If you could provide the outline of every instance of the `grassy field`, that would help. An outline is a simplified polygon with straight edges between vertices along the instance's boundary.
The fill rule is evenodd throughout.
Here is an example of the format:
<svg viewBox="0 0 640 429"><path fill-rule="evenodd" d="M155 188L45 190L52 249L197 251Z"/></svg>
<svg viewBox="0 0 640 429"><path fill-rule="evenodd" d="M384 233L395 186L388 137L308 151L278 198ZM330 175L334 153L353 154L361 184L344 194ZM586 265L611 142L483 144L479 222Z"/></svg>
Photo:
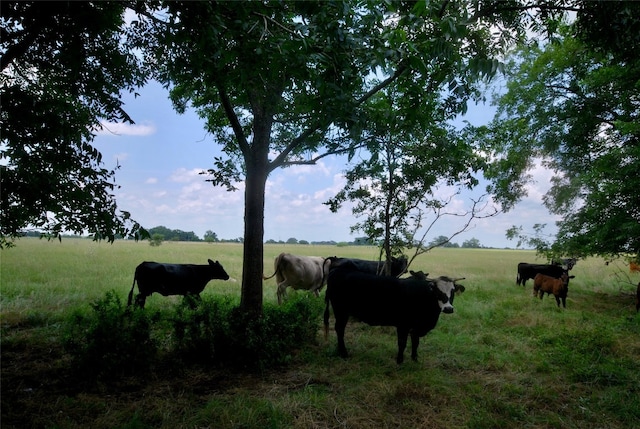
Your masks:
<svg viewBox="0 0 640 429"><path fill-rule="evenodd" d="M145 243L119 241L112 245L70 238L60 243L23 238L15 248L2 250L0 265L2 344L2 428L388 428L640 428L640 316L635 313L633 291L640 278L620 263L606 264L598 258L579 261L573 270L566 309L558 309L552 296L534 300L530 281L526 289L515 285L517 262L536 262L533 251L474 249L437 249L417 259L410 269L465 278L466 291L455 300L456 313L441 316L438 326L421 341L418 362L395 363L396 341L394 328L373 327L350 321L345 339L351 355L346 361L337 357L334 332L325 342L320 324L316 345L301 351L291 366L258 374L234 372L224 368L187 368L179 374L159 371L147 379L128 379L86 387L68 386L69 360L60 344L60 332L71 313L113 290L126 301L136 265L145 260L181 263L206 263L207 258L220 261L231 277L229 281L212 281L205 290L206 295L239 296L243 250L239 244L166 243L154 248ZM273 274L273 259L282 251L303 255L342 256L376 259L377 248L288 245L265 246L265 275ZM175 306L179 299L153 295L147 301L148 311ZM275 280L265 281L264 302L276 303Z"/></svg>

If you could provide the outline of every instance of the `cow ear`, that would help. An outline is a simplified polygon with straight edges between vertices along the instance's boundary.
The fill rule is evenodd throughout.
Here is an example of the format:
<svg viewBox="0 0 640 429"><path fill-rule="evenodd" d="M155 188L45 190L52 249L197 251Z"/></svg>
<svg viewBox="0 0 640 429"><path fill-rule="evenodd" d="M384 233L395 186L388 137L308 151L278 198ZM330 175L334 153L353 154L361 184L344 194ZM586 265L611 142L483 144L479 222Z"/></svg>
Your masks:
<svg viewBox="0 0 640 429"><path fill-rule="evenodd" d="M465 291L466 289L463 285L457 284L455 286L455 292L457 293L461 293Z"/></svg>
<svg viewBox="0 0 640 429"><path fill-rule="evenodd" d="M575 275L573 275L568 277L571 279L575 278Z"/></svg>
<svg viewBox="0 0 640 429"><path fill-rule="evenodd" d="M214 262L210 259L208 259L209 266L210 265L214 265Z"/></svg>

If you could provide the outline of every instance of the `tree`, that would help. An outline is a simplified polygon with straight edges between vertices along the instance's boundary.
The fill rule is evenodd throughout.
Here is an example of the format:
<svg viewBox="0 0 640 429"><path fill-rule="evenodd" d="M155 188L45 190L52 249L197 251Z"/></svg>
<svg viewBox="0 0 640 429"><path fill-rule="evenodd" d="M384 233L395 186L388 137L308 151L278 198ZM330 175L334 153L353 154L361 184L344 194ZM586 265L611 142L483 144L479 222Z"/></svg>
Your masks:
<svg viewBox="0 0 640 429"><path fill-rule="evenodd" d="M219 240L216 233L210 230L207 230L204 235L204 241L207 242L218 242Z"/></svg>
<svg viewBox="0 0 640 429"><path fill-rule="evenodd" d="M149 244L153 247L157 247L161 245L165 238L163 234L157 233L153 233L149 239Z"/></svg>
<svg viewBox="0 0 640 429"><path fill-rule="evenodd" d="M121 2L7 2L0 7L2 32L0 47L0 96L3 101L1 113L2 131L0 146L2 189L0 200L0 247L8 245L27 228L35 228L51 236L60 237L63 232L83 233L88 230L94 238L112 241L118 236L136 234L140 226L131 220L129 213L118 210L112 191L115 187L114 170L104 169L101 155L91 144L95 130L100 127L100 120L133 121L122 108L119 90L132 90L144 81L134 54L121 44L124 6Z"/></svg>
<svg viewBox="0 0 640 429"><path fill-rule="evenodd" d="M487 142L495 149L504 175L495 172L494 177L500 177L497 187L498 194L504 196L522 193L532 158L539 157L556 173L550 190L544 197L544 202L551 212L563 216L554 243L532 240L537 247L553 256L561 254L576 256L601 255L611 257L640 254L640 198L636 195L640 184L640 87L640 49L636 43L640 26L640 4L631 2L586 3L584 14L579 14L576 24L562 29L559 40L542 46L523 46L511 62L507 93L498 99L498 115L488 129L482 130ZM613 29L596 31L593 22L583 21L599 14L607 17ZM515 226L510 232L518 236L518 230ZM624 29L623 33L616 33L615 28ZM603 44L601 38L611 41Z"/></svg>
<svg viewBox="0 0 640 429"><path fill-rule="evenodd" d="M412 259L431 248L424 244L427 236L436 222L447 214L447 207L452 199L434 196L434 190L440 185L454 185L459 189L451 193L456 194L463 188L471 189L479 183L474 175L483 167L485 161L470 142L445 121L452 118L460 109L457 103L447 104L438 91L427 94L418 104L411 96L391 87L369 99L369 124L362 134L370 156L364 157L346 174L347 184L337 195L326 203L335 213L345 200L358 201L352 209L354 216L365 219L352 227L352 231L361 230L372 240L381 243L381 252L386 260L401 254L407 249L416 248ZM459 234L468 228L471 219L498 214L496 209L485 215L476 210L487 206L474 204L473 210L456 214L461 217L470 216L469 220L455 235ZM426 86L437 86L437 82L429 82L430 76L426 76ZM448 237L439 245L449 241ZM425 225L427 231L420 231ZM386 264L389 271L392 265Z"/></svg>
<svg viewBox="0 0 640 429"><path fill-rule="evenodd" d="M461 106L474 91L471 84L478 76L494 74L499 66L497 58L513 40L524 36L528 20L525 11L539 7L534 3L513 1L501 3L431 2L365 2L354 0L331 2L163 2L157 7L158 14L147 13L140 20L134 38L146 53L148 63L158 68L156 78L171 88L171 97L178 112L192 105L206 121L206 126L223 148L226 157L217 158L210 172L212 183L234 189L237 181L245 179L245 224L241 308L258 315L262 308L262 299L264 191L267 177L275 169L297 164L313 164L326 155L341 153L353 154L362 144L359 134L367 120L366 101L394 82L399 84L418 101L433 91L449 91L447 102ZM540 6L551 19L559 9L545 0ZM430 76L431 87L425 85L425 76Z"/></svg>
<svg viewBox="0 0 640 429"><path fill-rule="evenodd" d="M464 248L480 248L482 247L479 240L476 238L472 238L468 240L466 240L463 242L461 247Z"/></svg>
<svg viewBox="0 0 640 429"><path fill-rule="evenodd" d="M442 247L448 248L453 247L458 247L460 246L456 243L451 243L449 237L442 235L441 235L432 239L427 245L429 248Z"/></svg>

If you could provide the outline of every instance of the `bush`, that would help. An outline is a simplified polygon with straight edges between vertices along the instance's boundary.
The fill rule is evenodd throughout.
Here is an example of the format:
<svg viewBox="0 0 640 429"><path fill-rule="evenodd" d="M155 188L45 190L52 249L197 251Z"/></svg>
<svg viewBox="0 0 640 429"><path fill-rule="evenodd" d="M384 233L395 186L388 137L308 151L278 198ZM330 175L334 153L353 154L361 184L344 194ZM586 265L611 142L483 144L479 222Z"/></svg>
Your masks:
<svg viewBox="0 0 640 429"><path fill-rule="evenodd" d="M91 303L91 312L76 311L68 324L64 337L65 347L72 357L76 374L84 380L96 380L121 377L127 375L144 375L158 363L159 343L154 338L170 338L169 344L162 344L164 349L185 364L218 365L260 370L288 363L299 349L315 341L323 306L323 301L307 294L295 294L282 305L266 304L261 318L250 317L240 310L237 300L225 297L207 297L197 301L185 299L170 313L157 313L153 315L146 310L125 308L115 291L108 291L104 298ZM167 337L167 330L171 331L171 336Z"/></svg>
<svg viewBox="0 0 640 429"><path fill-rule="evenodd" d="M160 246L164 240L164 235L156 233L149 238L149 244L154 247Z"/></svg>
<svg viewBox="0 0 640 429"><path fill-rule="evenodd" d="M270 303L265 305L262 317L251 317L242 312L234 301L227 298L204 299L195 309L184 303L177 307L173 322L176 351L183 360L201 363L230 365L246 368L262 369L284 364L290 361L297 350L315 341L323 306L323 301L303 294L288 299L281 307Z"/></svg>
<svg viewBox="0 0 640 429"><path fill-rule="evenodd" d="M67 327L64 342L65 348L72 356L77 374L82 378L95 379L145 373L150 369L157 355L158 348L157 344L151 337L151 322L149 314L142 310L130 311L124 308L118 296L115 291L108 291L104 298L96 301L91 304L93 312L88 315L79 311L74 312Z"/></svg>
<svg viewBox="0 0 640 429"><path fill-rule="evenodd" d="M231 331L229 318L232 311L237 305L234 301L228 298L220 298L214 299L204 298L196 304L185 298L176 308L172 318L174 345L175 351L183 360L195 363L212 363L215 359L216 341L221 337L221 333L226 333Z"/></svg>

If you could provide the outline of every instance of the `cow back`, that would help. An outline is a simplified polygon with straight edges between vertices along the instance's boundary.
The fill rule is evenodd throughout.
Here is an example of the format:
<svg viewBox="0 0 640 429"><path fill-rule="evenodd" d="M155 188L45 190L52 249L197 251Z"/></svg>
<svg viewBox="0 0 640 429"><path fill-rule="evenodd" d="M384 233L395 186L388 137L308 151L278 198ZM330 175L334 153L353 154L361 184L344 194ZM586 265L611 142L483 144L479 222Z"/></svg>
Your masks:
<svg viewBox="0 0 640 429"><path fill-rule="evenodd" d="M415 327L422 331L431 327L435 326L440 310L433 283L428 281L421 281L411 278L403 279L387 276L379 276L350 269L348 265L331 271L328 278L327 291L327 299L331 301L336 318L353 316L370 325Z"/></svg>
<svg viewBox="0 0 640 429"><path fill-rule="evenodd" d="M315 256L300 256L283 253L278 258L276 262L277 282L287 281L292 287L304 289L317 288L321 287L325 278L323 273L324 265L324 258Z"/></svg>
<svg viewBox="0 0 640 429"><path fill-rule="evenodd" d="M365 273L376 275L385 275L386 267L389 262L387 261L373 261L354 258L345 258L331 257L326 259L330 261L330 270L334 270L345 266L347 269L359 271ZM408 267L408 261L405 255L399 258L393 257L390 262L391 266L391 276L397 277L406 272Z"/></svg>
<svg viewBox="0 0 640 429"><path fill-rule="evenodd" d="M563 267L559 265L539 264L531 264L522 262L518 264L518 272L522 278L534 278L537 274L541 274L555 278L559 278L566 271Z"/></svg>

